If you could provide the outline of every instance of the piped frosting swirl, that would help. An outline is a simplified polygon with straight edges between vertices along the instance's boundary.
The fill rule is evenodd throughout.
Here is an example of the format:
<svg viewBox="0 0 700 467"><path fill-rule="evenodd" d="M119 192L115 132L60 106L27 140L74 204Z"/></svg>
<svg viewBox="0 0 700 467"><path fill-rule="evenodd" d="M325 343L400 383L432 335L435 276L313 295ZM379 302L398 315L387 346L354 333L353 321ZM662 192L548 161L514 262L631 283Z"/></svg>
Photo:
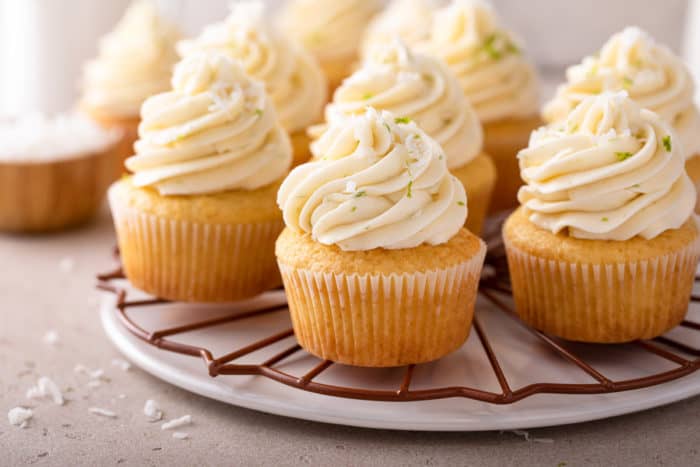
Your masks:
<svg viewBox="0 0 700 467"><path fill-rule="evenodd" d="M373 18L365 31L360 54L364 57L370 56L373 50L391 44L397 37L412 47L422 44L428 40L430 35L433 17L436 9L434 0L393 0L383 11Z"/></svg>

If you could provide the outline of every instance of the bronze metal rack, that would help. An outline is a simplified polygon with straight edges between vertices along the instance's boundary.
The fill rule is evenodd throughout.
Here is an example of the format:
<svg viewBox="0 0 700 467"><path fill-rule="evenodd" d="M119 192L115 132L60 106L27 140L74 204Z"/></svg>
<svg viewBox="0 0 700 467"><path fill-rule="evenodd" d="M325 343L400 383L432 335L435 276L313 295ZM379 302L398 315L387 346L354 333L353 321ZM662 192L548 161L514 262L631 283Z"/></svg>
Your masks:
<svg viewBox="0 0 700 467"><path fill-rule="evenodd" d="M564 383L538 382L517 388L512 388L484 327L476 316L473 324L476 334L499 384L501 392L493 392L467 386L454 386L412 390L411 385L416 365L406 366L401 385L394 390L378 390L323 384L314 380L335 363L328 360L321 360L306 374L294 375L281 370L275 366L292 355L305 351L296 343L259 364L236 364L237 359L293 336L293 329L286 329L217 357L205 347L176 342L172 337L186 332L214 327L223 324L243 322L248 318L286 310L286 305L270 307L191 323L166 329L147 330L134 323L128 312L136 308L168 303L163 299L129 300L127 289L116 284L116 280L125 278L120 266L114 272L98 275L98 288L116 295L115 311L122 325L132 334L144 342L167 351L202 359L210 376L235 375L257 375L297 389L331 396L376 401L414 401L461 397L497 404L510 404L537 394L603 394L638 389L661 384L686 376L700 369L700 349L663 336L650 341L639 341L632 343L638 351L653 354L672 363L674 367L669 370L633 379L615 380L604 375L560 341L526 325L517 318L506 298L511 292L505 256L502 244L496 235L490 243L485 267L486 272L480 283L479 293L499 310L534 334L545 346L596 381L592 383ZM700 323L688 320L679 325L690 330L700 332ZM693 295L690 300L698 303L700 296Z"/></svg>

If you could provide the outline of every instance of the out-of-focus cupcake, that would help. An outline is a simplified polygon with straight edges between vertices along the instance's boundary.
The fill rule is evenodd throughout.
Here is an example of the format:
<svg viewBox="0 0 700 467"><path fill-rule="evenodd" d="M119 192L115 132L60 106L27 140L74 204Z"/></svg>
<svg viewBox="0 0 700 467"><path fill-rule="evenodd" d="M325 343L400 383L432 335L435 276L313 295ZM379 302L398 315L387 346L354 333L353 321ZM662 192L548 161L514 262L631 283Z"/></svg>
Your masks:
<svg viewBox="0 0 700 467"><path fill-rule="evenodd" d="M674 128L685 153L687 170L696 187L700 187L700 116L694 101L695 85L687 66L668 48L655 42L647 33L636 27L630 27L611 37L597 55L585 58L580 64L570 67L567 71L567 82L559 87L555 97L544 106L543 117L548 122L561 121L584 98L604 92L625 90L642 107L654 111L669 122Z"/></svg>
<svg viewBox="0 0 700 467"><path fill-rule="evenodd" d="M448 172L442 148L414 123L404 123L398 116L369 108L365 114L332 124L321 138L311 146L316 159L294 169L281 186L278 197L287 227L277 241L276 252L289 303L294 330L300 345L313 354L325 359L358 366L387 367L435 360L460 347L468 336L472 320L477 288L485 253L485 244L463 227L467 213L467 198L462 184Z"/></svg>
<svg viewBox="0 0 700 467"><path fill-rule="evenodd" d="M85 65L82 84L83 92L79 105L82 111L107 128L120 128L124 135L123 158L133 155L133 144L137 137L137 130L140 119L139 114L141 105L149 96L168 90L172 69L178 58L175 49L175 44L180 36L177 29L161 17L154 4L146 0L140 0L130 5L125 14L113 31L100 40L99 56Z"/></svg>
<svg viewBox="0 0 700 467"><path fill-rule="evenodd" d="M411 48L424 43L429 39L432 25L433 16L436 9L437 0L393 0L384 10L372 19L364 34L361 50L361 57L369 57L375 48L389 45L398 37Z"/></svg>
<svg viewBox="0 0 700 467"><path fill-rule="evenodd" d="M321 118L323 107L327 100L327 86L324 75L314 57L307 51L294 43L277 31L272 22L265 14L263 3L258 0L241 2L233 4L230 16L224 21L206 27L200 36L194 39L180 42L177 47L181 55L202 51L214 51L223 53L242 64L247 74L265 83L266 89L275 107L282 126L289 132L294 150L294 165L304 162L310 158L309 141L305 131L308 126L317 123Z"/></svg>
<svg viewBox="0 0 700 467"><path fill-rule="evenodd" d="M45 232L63 229L83 223L92 217L100 207L106 191L121 165L119 153L121 134L118 130L106 130L82 115L70 114L49 119L38 115L0 121L0 231L19 232Z"/></svg>
<svg viewBox="0 0 700 467"><path fill-rule="evenodd" d="M153 295L174 300L196 302L225 302L253 296L280 283L274 255L274 241L284 226L276 203L276 192L291 163L291 146L287 135L278 122L273 105L265 93L263 84L248 77L240 66L222 54L192 54L176 66L172 83L174 90L150 97L143 105L139 140L135 143L136 154L125 162L134 175L113 184L109 194L125 274L135 286Z"/></svg>
<svg viewBox="0 0 700 467"><path fill-rule="evenodd" d="M524 56L522 46L512 33L503 27L493 8L479 0L454 0L451 4L436 13L428 49L434 54L445 60L457 77L465 94L475 110L483 125L485 151L492 157L497 169L498 178L491 206L492 213L517 206L517 190L522 185L516 156L519 150L527 146L531 131L541 124L539 116L539 85L534 67Z"/></svg>
<svg viewBox="0 0 700 467"><path fill-rule="evenodd" d="M358 58L359 49L366 26L374 15L379 11L382 3L378 0L290 0L286 5L279 19L283 29L310 51L318 60L327 78L330 94L344 78L351 74L352 69Z"/></svg>
<svg viewBox="0 0 700 467"><path fill-rule="evenodd" d="M700 237L693 213L696 191L685 171L682 145L671 126L657 114L641 108L623 92L585 97L565 121L542 128L533 134L529 147L519 154L523 178L527 183L518 194L522 205L506 222L503 231L517 312L522 319L537 329L571 340L590 342L622 342L656 337L680 323L687 311L700 249Z"/></svg>
<svg viewBox="0 0 700 467"><path fill-rule="evenodd" d="M326 108L326 124L336 124L353 116L363 114L368 106L381 110L387 110L398 116L400 120L413 121L443 148L448 168L464 185L469 199L469 214L466 227L479 236L487 212L496 178L496 172L492 160L482 152L483 134L478 118L466 99L454 74L439 60L423 54L411 52L398 38L391 43L375 48L359 70L345 80L336 91L332 102ZM320 127L310 129L317 137L324 129Z"/></svg>

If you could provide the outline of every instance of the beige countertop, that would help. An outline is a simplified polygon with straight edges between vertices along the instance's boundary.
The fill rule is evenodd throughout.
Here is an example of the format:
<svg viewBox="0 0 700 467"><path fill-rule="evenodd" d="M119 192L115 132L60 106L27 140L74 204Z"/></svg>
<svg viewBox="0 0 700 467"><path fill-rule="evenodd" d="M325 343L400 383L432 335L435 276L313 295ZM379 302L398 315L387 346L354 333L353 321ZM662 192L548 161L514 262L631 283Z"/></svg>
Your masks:
<svg viewBox="0 0 700 467"><path fill-rule="evenodd" d="M253 412L198 397L162 382L136 368L124 372L111 364L120 355L104 337L97 315L98 293L94 289L94 275L111 267L109 253L115 239L106 210L96 222L81 229L52 236L0 236L0 418L0 465L231 465L454 465L507 466L511 465L570 466L593 465L700 465L700 397L657 409L613 419L563 427L529 430L531 437L552 440L547 443L528 441L512 432L456 433L414 433L368 430L306 422ZM178 440L144 418L143 406L146 399L156 399L170 417L191 414L195 424L182 430L190 433L190 440ZM66 393L67 402L64 406L24 398L27 390L42 376L53 378ZM4 414L17 405L33 406L35 414L26 430L10 426ZM78 363L90 369L103 368L109 380L94 388L88 387L88 377L73 371ZM103 418L87 412L91 406L113 410L119 418ZM58 341L54 346L43 341L47 331L56 330Z"/></svg>

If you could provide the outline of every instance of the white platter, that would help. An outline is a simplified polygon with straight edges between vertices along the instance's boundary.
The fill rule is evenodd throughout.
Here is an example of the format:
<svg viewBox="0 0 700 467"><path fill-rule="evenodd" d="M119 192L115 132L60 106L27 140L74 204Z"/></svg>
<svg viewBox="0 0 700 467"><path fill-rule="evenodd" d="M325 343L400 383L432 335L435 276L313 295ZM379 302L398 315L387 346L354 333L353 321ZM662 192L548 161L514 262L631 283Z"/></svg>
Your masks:
<svg viewBox="0 0 700 467"><path fill-rule="evenodd" d="M361 427L404 430L458 431L510 430L559 425L594 420L649 409L700 394L700 372L657 386L632 391L598 395L536 395L510 405L495 405L463 398L415 402L379 402L337 398L304 391L258 376L228 376L210 377L202 360L161 350L140 341L125 329L114 311L114 295L105 293L102 299L101 318L106 333L119 350L136 365L160 379L194 393L230 404L269 413L308 420ZM528 332L484 300L479 300L477 314L503 367L511 387L515 389L536 381L590 383L592 379L541 344ZM454 385L477 385L484 390L499 391L498 383L476 336L473 332L464 348L438 362L417 366L410 389ZM174 336L171 340L207 347L216 357L261 338L291 327L287 314L283 311L246 320L245 325L231 324ZM672 364L630 346L617 347L577 346L576 351L603 374L614 379L626 379L673 368ZM192 313L197 313L199 319L224 313L222 307L200 305L186 309L181 305L168 304L134 309L130 316L145 329L163 329L192 321ZM381 389L396 389L400 385L404 370L360 370L334 365L313 381L330 384ZM292 374L303 375L319 361L302 351L283 361L277 367ZM294 343L291 338L240 359L235 363L258 363ZM696 347L700 346L700 331L674 330L675 337ZM273 304L283 300L282 292L272 292L239 307L262 303ZM692 305L689 317L700 322L700 307Z"/></svg>

